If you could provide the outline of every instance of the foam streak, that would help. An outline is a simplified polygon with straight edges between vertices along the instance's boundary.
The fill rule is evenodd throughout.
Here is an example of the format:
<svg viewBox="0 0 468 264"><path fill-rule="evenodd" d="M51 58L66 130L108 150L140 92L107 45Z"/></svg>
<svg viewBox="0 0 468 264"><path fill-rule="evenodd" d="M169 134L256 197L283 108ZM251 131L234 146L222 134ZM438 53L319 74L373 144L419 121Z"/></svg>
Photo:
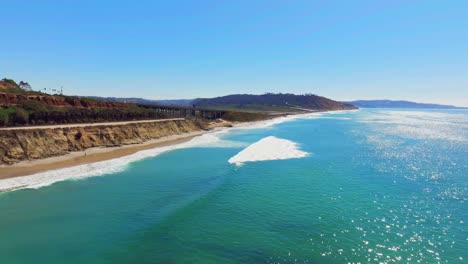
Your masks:
<svg viewBox="0 0 468 264"><path fill-rule="evenodd" d="M299 150L297 143L288 140L277 138L273 136L268 137L264 138L259 141L252 144L227 161L232 164L241 165L247 162L251 162L271 160L281 160L286 159L301 158L305 157L309 155L309 153Z"/></svg>

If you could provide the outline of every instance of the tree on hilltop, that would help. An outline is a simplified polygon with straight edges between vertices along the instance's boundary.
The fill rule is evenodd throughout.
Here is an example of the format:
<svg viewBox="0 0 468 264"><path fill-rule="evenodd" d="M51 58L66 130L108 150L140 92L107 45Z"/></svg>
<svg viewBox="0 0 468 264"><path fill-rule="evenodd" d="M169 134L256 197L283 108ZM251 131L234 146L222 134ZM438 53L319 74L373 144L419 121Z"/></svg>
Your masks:
<svg viewBox="0 0 468 264"><path fill-rule="evenodd" d="M20 81L18 85L20 89L21 88L23 90L28 91L32 91L32 88L28 82Z"/></svg>

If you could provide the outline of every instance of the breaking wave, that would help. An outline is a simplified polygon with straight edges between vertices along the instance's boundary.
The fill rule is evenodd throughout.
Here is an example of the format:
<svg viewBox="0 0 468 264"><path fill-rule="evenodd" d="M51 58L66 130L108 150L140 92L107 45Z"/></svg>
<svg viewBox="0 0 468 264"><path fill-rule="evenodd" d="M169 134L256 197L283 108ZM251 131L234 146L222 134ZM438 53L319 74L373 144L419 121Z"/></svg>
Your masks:
<svg viewBox="0 0 468 264"><path fill-rule="evenodd" d="M129 163L147 158L154 157L166 152L183 148L200 147L237 147L245 145L244 143L226 140L223 140L217 136L218 132L215 132L202 135L194 138L189 141L183 143L146 150L141 151L134 154L110 160L93 163L39 173L31 175L0 180L0 192L10 191L27 188L34 189L50 185L56 182L73 179L81 179L96 176L100 176L120 172L125 170Z"/></svg>
<svg viewBox="0 0 468 264"><path fill-rule="evenodd" d="M246 162L251 162L273 160L280 160L307 157L309 153L299 150L298 144L294 142L288 140L277 138L273 136L269 136L262 139L252 144L227 161L232 164L241 165Z"/></svg>
<svg viewBox="0 0 468 264"><path fill-rule="evenodd" d="M22 189L34 189L50 185L57 182L67 180L74 180L117 173L126 170L129 163L148 158L154 157L166 152L179 149L197 147L209 147L232 148L246 147L248 143L222 139L222 135L234 130L242 130L263 129L271 127L281 123L302 119L312 119L325 117L334 114L338 114L345 111L334 111L336 112L309 113L305 114L284 116L268 120L249 123L231 128L215 131L198 136L187 142L141 151L131 155L109 160L44 172L31 175L0 180L0 192L12 191ZM244 155L248 154L250 150L240 156L244 162L260 160L268 160L306 157L308 153L298 150L296 143L287 140L269 137L264 139L272 144L273 147L262 147L261 143L259 150L265 152L260 155L252 155L249 160ZM244 150L254 147L259 147L255 143Z"/></svg>
<svg viewBox="0 0 468 264"><path fill-rule="evenodd" d="M210 147L233 148L245 147L246 143L221 139L221 135L227 133L232 130L245 129L252 129L267 128L280 123L311 115L286 116L265 121L255 122L242 126L216 131L198 136L187 142L174 145L167 146L141 151L131 155L109 160L93 163L81 165L24 176L0 180L0 192L12 191L22 189L35 189L47 186L60 181L82 179L90 177L101 176L120 172L125 170L129 163L148 158L154 157L166 152L179 149L197 147Z"/></svg>

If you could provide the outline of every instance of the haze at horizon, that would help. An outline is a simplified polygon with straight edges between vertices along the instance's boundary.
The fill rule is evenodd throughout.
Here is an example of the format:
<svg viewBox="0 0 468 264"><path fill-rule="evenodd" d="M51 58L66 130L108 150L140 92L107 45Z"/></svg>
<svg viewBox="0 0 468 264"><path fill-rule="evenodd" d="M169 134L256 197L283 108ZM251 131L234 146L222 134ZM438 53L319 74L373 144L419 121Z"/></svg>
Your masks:
<svg viewBox="0 0 468 264"><path fill-rule="evenodd" d="M80 1L80 3L55 1L35 2L10 2L2 2L2 14L5 22L1 27L4 38L0 45L0 76L27 81L36 89L64 87L66 94L166 99L208 97L237 93L287 92L294 93L313 93L339 100L370 99L397 99L468 106L468 49L467 18L468 3L461 1L427 1L380 3L369 1L347 2L287 1L237 1L233 3L222 3L215 1L189 1L166 3L159 1L143 1L135 3Z"/></svg>

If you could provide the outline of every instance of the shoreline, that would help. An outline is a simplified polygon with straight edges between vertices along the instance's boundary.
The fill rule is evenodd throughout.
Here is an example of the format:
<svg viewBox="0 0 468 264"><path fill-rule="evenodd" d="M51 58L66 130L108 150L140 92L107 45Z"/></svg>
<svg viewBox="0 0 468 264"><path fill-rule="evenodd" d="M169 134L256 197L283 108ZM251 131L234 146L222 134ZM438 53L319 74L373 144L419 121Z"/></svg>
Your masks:
<svg viewBox="0 0 468 264"><path fill-rule="evenodd" d="M105 161L116 159L131 155L141 151L176 145L187 142L194 138L204 134L239 128L250 128L254 129L259 126L261 127L273 125L297 118L301 116L313 115L315 114L335 111L318 111L318 112L298 114L296 115L281 116L270 119L249 122L231 123L232 127L218 127L208 130L201 130L187 133L168 136L146 141L140 144L125 145L114 147L102 147L90 148L83 151L72 152L65 155L46 158L46 159L22 161L11 165L0 165L0 181L3 180L29 176L41 173L63 169ZM350 110L341 110L345 112Z"/></svg>
<svg viewBox="0 0 468 264"><path fill-rule="evenodd" d="M19 162L11 165L0 165L0 180L33 175L38 173L93 163L110 160L134 154L141 151L151 149L174 145L187 142L194 138L211 131L202 130L181 134L168 136L146 141L146 142L140 144L124 145L116 147L102 147L90 148L83 151L72 152L68 154L44 159Z"/></svg>

